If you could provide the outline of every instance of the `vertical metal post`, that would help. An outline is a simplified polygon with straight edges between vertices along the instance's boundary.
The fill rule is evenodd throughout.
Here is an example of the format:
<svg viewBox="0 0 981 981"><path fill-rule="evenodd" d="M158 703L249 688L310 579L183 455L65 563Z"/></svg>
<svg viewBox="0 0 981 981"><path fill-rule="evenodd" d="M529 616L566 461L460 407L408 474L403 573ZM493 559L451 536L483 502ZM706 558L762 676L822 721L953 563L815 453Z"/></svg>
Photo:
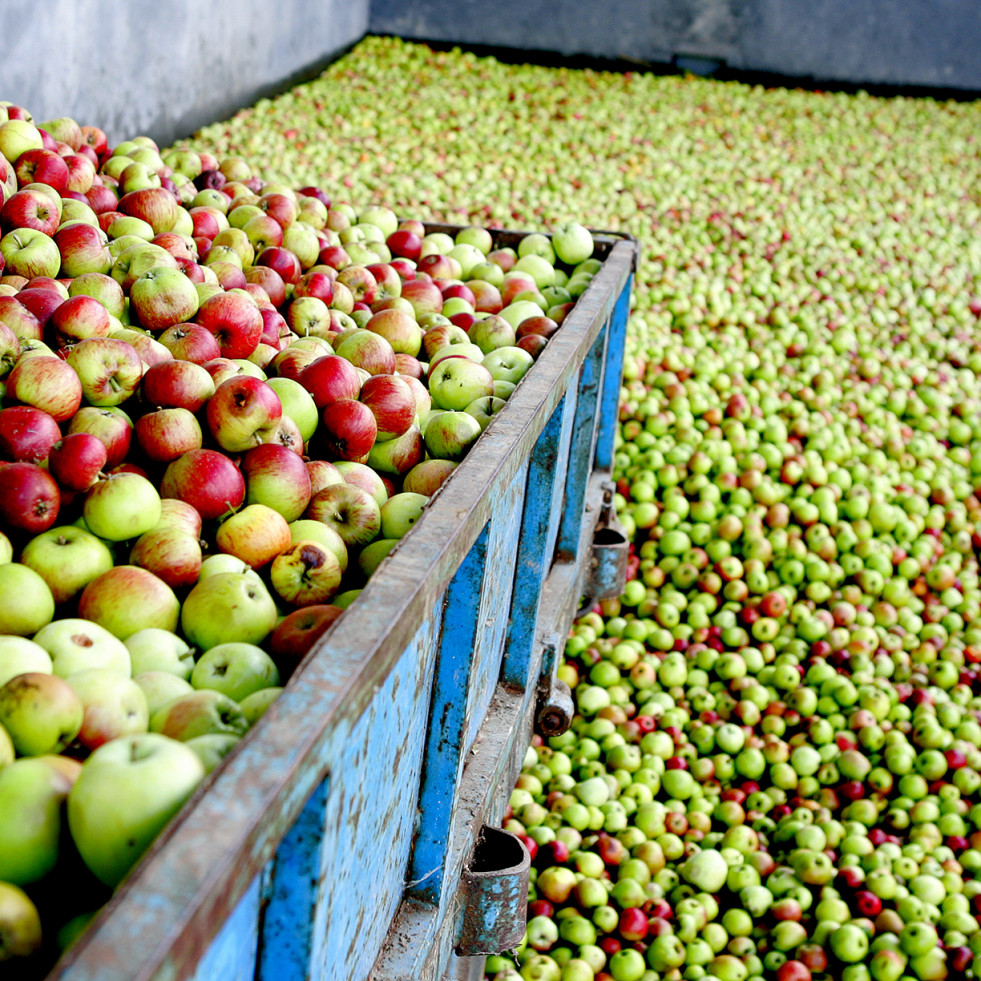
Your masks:
<svg viewBox="0 0 981 981"><path fill-rule="evenodd" d="M527 675L534 647L542 583L551 563L551 556L544 554L552 517L550 512L565 402L563 396L536 442L530 462L517 560L511 613L506 637L502 679L504 683L524 688L533 682Z"/></svg>
<svg viewBox="0 0 981 981"><path fill-rule="evenodd" d="M595 464L598 469L612 471L615 435L618 427L618 414L632 282L634 277L630 276L616 301L609 325L605 332L608 336L606 349L602 391L600 399L595 456Z"/></svg>
<svg viewBox="0 0 981 981"><path fill-rule="evenodd" d="M419 828L409 865L407 895L438 906L442 890L454 802L462 766L463 742L472 653L478 627L478 614L489 536L489 524L482 531L452 579L446 593L441 634L437 651L429 727L427 734L419 806Z"/></svg>
<svg viewBox="0 0 981 981"><path fill-rule="evenodd" d="M273 859L270 892L262 922L257 981L306 981L310 977L313 946L312 933L322 874L325 812L329 781L325 778L316 788L292 827L280 844Z"/></svg>

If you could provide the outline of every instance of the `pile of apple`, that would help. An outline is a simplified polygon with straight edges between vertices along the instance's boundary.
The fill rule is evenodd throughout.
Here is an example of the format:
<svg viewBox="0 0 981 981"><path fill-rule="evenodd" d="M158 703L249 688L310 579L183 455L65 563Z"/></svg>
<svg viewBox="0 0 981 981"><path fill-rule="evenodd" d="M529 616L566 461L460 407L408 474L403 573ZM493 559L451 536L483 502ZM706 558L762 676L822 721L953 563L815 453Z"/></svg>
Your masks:
<svg viewBox="0 0 981 981"><path fill-rule="evenodd" d="M515 956L488 959L488 977L506 981L952 981L981 975L981 579L978 562L981 521L981 267L977 148L980 104L780 90L704 80L541 68L372 38L318 80L202 132L197 143L250 154L298 182L325 172L370 203L396 183L402 197L447 219L548 224L572 210L594 226L630 230L642 243L621 406L617 509L633 541L632 578L623 595L578 620L560 673L574 687L579 712L570 732L530 748L505 821L534 853L527 939ZM323 128L358 151L340 154L315 136Z"/></svg>
<svg viewBox="0 0 981 981"><path fill-rule="evenodd" d="M314 642L336 621L500 409L599 268L590 231L576 223L523 237L516 248L498 247L484 227L433 232L381 205L360 210L332 202L323 189L262 182L240 159L177 148L163 153L145 136L111 148L102 130L65 118L36 122L22 106L0 106L0 870L0 961L33 955L74 912L64 884L87 875L114 888L164 825L267 708Z"/></svg>

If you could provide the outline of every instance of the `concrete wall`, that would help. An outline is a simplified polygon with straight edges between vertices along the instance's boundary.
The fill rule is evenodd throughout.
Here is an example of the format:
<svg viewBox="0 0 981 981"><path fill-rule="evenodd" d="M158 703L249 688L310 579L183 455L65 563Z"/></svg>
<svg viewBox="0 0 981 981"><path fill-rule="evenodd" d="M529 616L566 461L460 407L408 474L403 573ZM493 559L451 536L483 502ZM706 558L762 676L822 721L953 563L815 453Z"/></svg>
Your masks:
<svg viewBox="0 0 981 981"><path fill-rule="evenodd" d="M27 106L39 121L64 114L106 130L112 143L144 133L166 144L226 115L290 80L319 69L367 32L370 0L70 0L44 0L42 17L35 4L4 2L0 18L0 98Z"/></svg>
<svg viewBox="0 0 981 981"><path fill-rule="evenodd" d="M981 91L981 5L975 0L524 0L488 17L489 0L372 0L369 31L404 37L655 63L719 62L737 70L775 73L797 78L860 84L906 85Z"/></svg>

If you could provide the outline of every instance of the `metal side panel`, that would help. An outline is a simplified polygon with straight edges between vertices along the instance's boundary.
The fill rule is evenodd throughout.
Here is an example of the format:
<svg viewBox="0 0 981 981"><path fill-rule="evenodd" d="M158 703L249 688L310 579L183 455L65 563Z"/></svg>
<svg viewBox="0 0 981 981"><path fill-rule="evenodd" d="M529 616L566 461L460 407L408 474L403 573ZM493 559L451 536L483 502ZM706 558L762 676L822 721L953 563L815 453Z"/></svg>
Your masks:
<svg viewBox="0 0 981 981"><path fill-rule="evenodd" d="M261 932L259 969L256 981L304 981L308 978L313 948L313 930L317 905L322 893L321 871L324 866L323 831L329 782L326 778L318 786L280 845L270 866L270 883L266 893Z"/></svg>
<svg viewBox="0 0 981 981"><path fill-rule="evenodd" d="M322 893L316 910L311 979L342 981L366 976L402 896L414 834L430 693L432 687L439 611L434 609L404 651L353 728L330 772L330 791L327 797L323 841Z"/></svg>
<svg viewBox="0 0 981 981"><path fill-rule="evenodd" d="M472 674L467 692L466 728L462 745L464 753L470 748L485 715L501 671L505 635L509 625L509 611L519 598L515 593L515 567L522 530L521 522L530 465L526 461L497 504L489 526L488 555L478 611L477 629L472 660Z"/></svg>
<svg viewBox="0 0 981 981"><path fill-rule="evenodd" d="M254 981L258 948L260 908L260 876L256 876L234 909L225 921L193 975L193 981L213 981L219 977L224 981Z"/></svg>
<svg viewBox="0 0 981 981"><path fill-rule="evenodd" d="M603 382L599 400L595 454L595 467L612 472L615 437L618 427L618 413L624 361L627 326L629 315L632 279L631 275L617 298L606 332L607 336L603 373Z"/></svg>

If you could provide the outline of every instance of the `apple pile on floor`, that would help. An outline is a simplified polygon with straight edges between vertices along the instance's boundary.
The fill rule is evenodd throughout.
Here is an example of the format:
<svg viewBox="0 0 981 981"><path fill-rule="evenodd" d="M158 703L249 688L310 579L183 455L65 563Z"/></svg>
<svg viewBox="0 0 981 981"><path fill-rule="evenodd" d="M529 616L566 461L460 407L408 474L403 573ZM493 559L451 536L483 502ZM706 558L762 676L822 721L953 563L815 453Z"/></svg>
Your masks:
<svg viewBox="0 0 981 981"><path fill-rule="evenodd" d="M534 852L527 939L515 956L489 958L487 976L498 981L940 981L981 975L981 596L977 552L981 539L981 287L978 103L784 90L698 79L521 65L387 39L369 39L316 80L201 132L194 145L241 153L298 184L322 173L370 206L392 188L417 210L447 220L525 227L579 216L593 226L632 232L642 243L626 359L616 471L619 515L634 542L632 577L622 596L577 620L560 672L574 687L579 712L569 733L531 746L505 821Z"/></svg>
<svg viewBox="0 0 981 981"><path fill-rule="evenodd" d="M0 834L0 961L52 954L59 929L69 938L96 901L121 881L158 832L270 705L312 645L335 623L501 408L600 267L591 233L575 221L502 247L484 227L435 232L383 205L360 209L334 202L321 186L292 187L259 179L242 159L182 149L163 151L146 136L110 147L103 131L67 118L36 121L23 106L0 105Z"/></svg>

